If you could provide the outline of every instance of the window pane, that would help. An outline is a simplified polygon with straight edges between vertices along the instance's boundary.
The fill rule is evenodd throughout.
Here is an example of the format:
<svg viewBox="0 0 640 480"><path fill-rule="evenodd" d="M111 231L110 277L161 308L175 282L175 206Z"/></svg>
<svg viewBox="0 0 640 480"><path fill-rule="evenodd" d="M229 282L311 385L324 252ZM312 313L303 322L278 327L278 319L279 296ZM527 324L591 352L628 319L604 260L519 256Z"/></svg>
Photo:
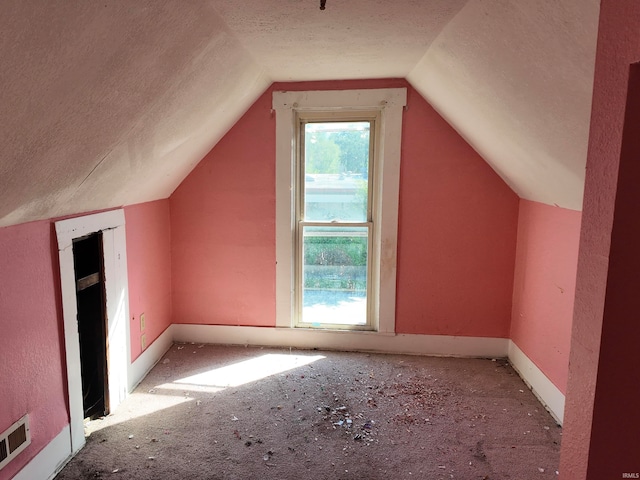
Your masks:
<svg viewBox="0 0 640 480"><path fill-rule="evenodd" d="M339 122L305 123L304 128L304 143L305 147L304 162L305 181L304 196L304 221L367 221L369 156L370 121L360 122Z"/></svg>
<svg viewBox="0 0 640 480"><path fill-rule="evenodd" d="M340 226L310 227L304 226L303 231L303 281L302 322L316 324L366 325L367 319L367 273L368 251L368 227L344 227Z"/></svg>

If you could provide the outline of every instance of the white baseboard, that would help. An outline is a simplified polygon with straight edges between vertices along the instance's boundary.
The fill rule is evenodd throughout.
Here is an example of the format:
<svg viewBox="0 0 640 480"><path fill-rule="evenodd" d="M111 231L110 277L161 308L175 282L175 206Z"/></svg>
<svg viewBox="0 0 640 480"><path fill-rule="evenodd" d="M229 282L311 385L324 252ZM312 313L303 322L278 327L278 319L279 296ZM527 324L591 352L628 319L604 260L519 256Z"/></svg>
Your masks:
<svg viewBox="0 0 640 480"><path fill-rule="evenodd" d="M58 435L19 472L12 479L14 480L52 479L74 455L71 448L70 426L66 425ZM173 343L173 326L169 326L131 365L128 372L128 387L130 393L169 349Z"/></svg>
<svg viewBox="0 0 640 480"><path fill-rule="evenodd" d="M52 479L64 466L71 458L71 445L70 428L67 424L55 438L50 442L26 465L12 478L15 480Z"/></svg>
<svg viewBox="0 0 640 480"><path fill-rule="evenodd" d="M170 325L152 344L148 346L134 362L130 365L128 373L128 392L132 392L135 388L145 377L148 373L169 349L173 343L173 325Z"/></svg>
<svg viewBox="0 0 640 480"><path fill-rule="evenodd" d="M565 396L548 378L522 351L512 340L509 340L509 348L508 357L512 366L558 423L559 425L563 425L563 418L565 402Z"/></svg>
<svg viewBox="0 0 640 480"><path fill-rule="evenodd" d="M173 338L175 342L264 346L350 351L363 351L387 353L491 358L496 357L507 357L509 340L501 338L491 338L452 336L400 334L385 334L373 332L329 331L287 328L253 327L210 325L173 324Z"/></svg>

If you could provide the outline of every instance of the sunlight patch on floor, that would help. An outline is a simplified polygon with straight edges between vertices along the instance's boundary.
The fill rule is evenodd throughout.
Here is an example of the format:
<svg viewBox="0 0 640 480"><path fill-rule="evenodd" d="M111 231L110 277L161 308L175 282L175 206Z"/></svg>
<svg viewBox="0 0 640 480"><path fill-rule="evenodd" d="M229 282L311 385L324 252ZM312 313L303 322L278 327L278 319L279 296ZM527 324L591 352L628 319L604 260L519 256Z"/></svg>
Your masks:
<svg viewBox="0 0 640 480"><path fill-rule="evenodd" d="M147 393L135 392L129 396L126 403L121 404L114 413L103 418L85 422L85 436L89 436L92 433L107 427L148 415L195 400L186 396L166 395L159 393L155 389Z"/></svg>
<svg viewBox="0 0 640 480"><path fill-rule="evenodd" d="M230 387L235 387L256 381L306 365L325 358L321 355L311 356L284 354L267 354L255 358L218 368L180 379L170 384L159 385L158 388L185 390L192 388L197 391L201 391L202 387L216 391Z"/></svg>
<svg viewBox="0 0 640 480"><path fill-rule="evenodd" d="M230 387L237 387L304 366L325 358L325 356L319 355L266 354L258 357L217 368L156 386L147 392L135 392L129 396L126 403L122 404L115 413L104 418L85 423L85 434L87 435L113 425L152 414L194 400L190 392L216 393Z"/></svg>

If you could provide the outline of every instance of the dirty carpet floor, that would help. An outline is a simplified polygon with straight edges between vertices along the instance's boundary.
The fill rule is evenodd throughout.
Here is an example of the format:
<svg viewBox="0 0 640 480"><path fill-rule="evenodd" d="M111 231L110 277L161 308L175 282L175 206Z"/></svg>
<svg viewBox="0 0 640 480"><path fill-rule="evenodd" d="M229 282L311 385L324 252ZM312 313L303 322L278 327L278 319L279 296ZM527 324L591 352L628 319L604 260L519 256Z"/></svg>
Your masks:
<svg viewBox="0 0 640 480"><path fill-rule="evenodd" d="M448 358L185 344L175 344L113 415L87 423L87 444L57 476L57 480L86 479L359 479L444 479L481 480L557 478L561 430L513 370L504 360Z"/></svg>

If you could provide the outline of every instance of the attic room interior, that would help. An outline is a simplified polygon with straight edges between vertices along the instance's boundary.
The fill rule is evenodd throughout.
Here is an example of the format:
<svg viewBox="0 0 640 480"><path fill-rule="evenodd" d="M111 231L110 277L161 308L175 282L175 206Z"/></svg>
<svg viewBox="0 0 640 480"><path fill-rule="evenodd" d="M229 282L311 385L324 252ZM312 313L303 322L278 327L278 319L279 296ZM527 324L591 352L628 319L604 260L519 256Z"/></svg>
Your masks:
<svg viewBox="0 0 640 480"><path fill-rule="evenodd" d="M50 479L85 444L81 349L78 328L81 282L94 282L104 290L102 340L89 345L109 364L102 378L114 410L176 342L506 359L562 428L558 479L636 478L640 471L638 309L640 227L637 220L640 138L640 3L630 0L491 1L487 0L369 1L317 0L238 2L227 0L136 2L43 2L9 0L0 5L0 120L2 139L0 174L0 432L8 432L26 417L29 443L0 462L0 479ZM344 234L332 220L306 222L300 215L329 178L352 184L351 197L363 203L363 220L346 222L366 248L366 307L362 322L344 326L307 319L305 242ZM367 123L369 162L364 170L314 171L299 145L315 142L336 121ZM77 265L83 248L100 259L84 274ZM320 129L305 137L307 125Z"/></svg>

